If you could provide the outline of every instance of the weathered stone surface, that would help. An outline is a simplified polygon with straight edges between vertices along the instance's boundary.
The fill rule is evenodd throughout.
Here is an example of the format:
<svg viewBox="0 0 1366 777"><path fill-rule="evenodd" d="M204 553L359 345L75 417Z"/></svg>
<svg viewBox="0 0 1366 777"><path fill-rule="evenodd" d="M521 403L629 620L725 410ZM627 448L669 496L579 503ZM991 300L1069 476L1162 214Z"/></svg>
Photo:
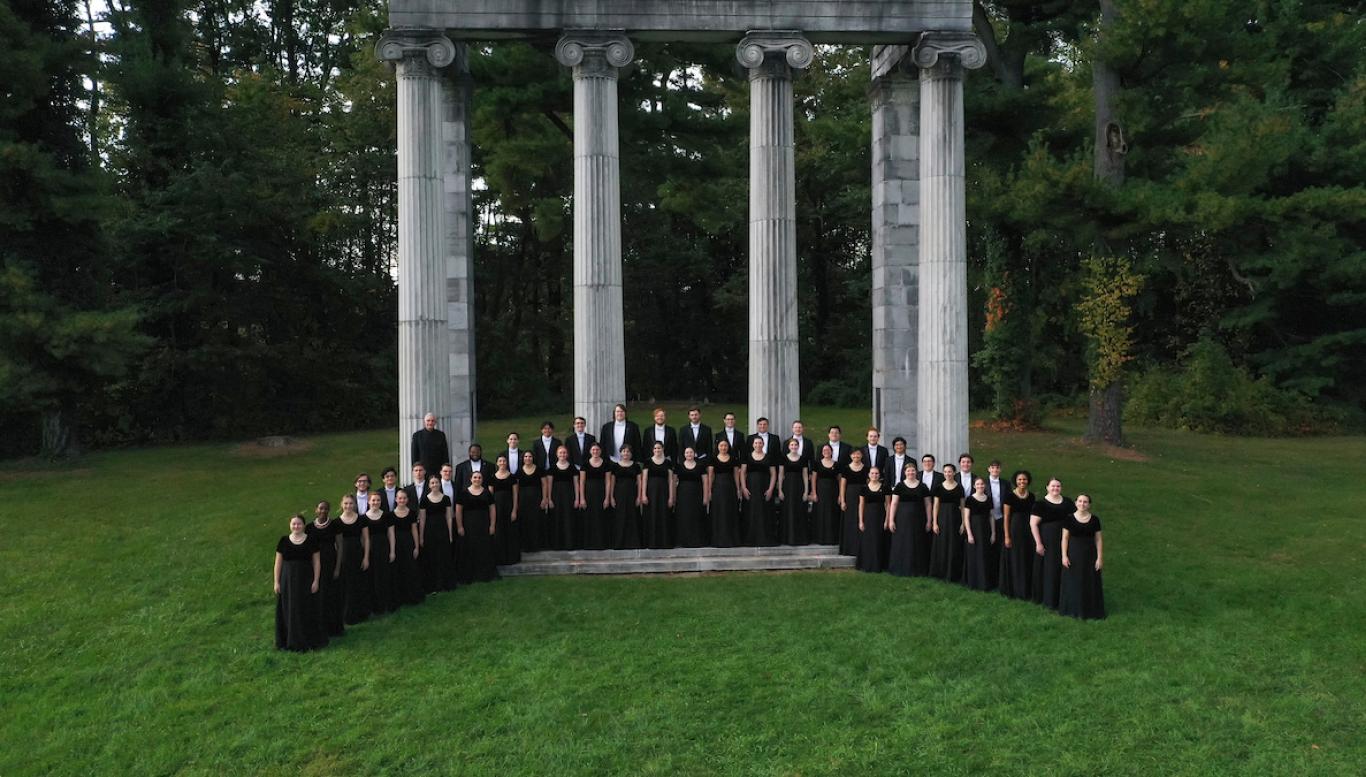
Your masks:
<svg viewBox="0 0 1366 777"><path fill-rule="evenodd" d="M447 345L449 357L448 384L449 410L438 422L446 433L454 459L461 459L473 438L476 418L475 317L473 307L473 262L474 240L472 187L471 183L472 149L470 134L472 103L472 83L468 69L464 43L456 43L457 53L454 64L442 71L442 139L444 239L443 243L446 275Z"/></svg>
<svg viewBox="0 0 1366 777"><path fill-rule="evenodd" d="M765 571L852 568L855 562L853 557L840 555L836 546L704 548L682 548L655 550L541 552L524 554L521 563L498 568L501 574L508 577L541 575L691 573L730 571Z"/></svg>

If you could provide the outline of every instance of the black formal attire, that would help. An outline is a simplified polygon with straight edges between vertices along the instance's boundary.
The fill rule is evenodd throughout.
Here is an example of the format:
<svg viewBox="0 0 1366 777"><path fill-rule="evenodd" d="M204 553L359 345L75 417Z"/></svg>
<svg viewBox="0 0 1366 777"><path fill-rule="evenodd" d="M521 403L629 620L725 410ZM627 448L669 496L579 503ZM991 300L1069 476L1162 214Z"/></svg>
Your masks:
<svg viewBox="0 0 1366 777"><path fill-rule="evenodd" d="M906 463L915 464L917 473L919 468L918 462L909 454L901 456L899 462L897 454L893 452L889 456L889 463L884 469L883 478L888 482L899 483L904 480L903 468Z"/></svg>
<svg viewBox="0 0 1366 777"><path fill-rule="evenodd" d="M897 498L897 507L893 520L894 528L889 553L888 570L891 574L899 576L926 576L929 572L930 541L931 533L927 531L928 511L924 501L929 497L929 489L916 479L911 486L902 480L891 491Z"/></svg>
<svg viewBox="0 0 1366 777"><path fill-rule="evenodd" d="M571 464L562 469L556 464L552 465L548 471L551 481L550 497L552 502L550 509L550 524L554 532L553 543L549 546L559 550L576 549L579 533L577 509L575 505L576 483L579 478L579 469Z"/></svg>
<svg viewBox="0 0 1366 777"><path fill-rule="evenodd" d="M340 636L344 634L344 600L342 594L340 576L334 578L339 557L338 544L338 531L339 521L332 519L320 527L316 522L309 522L305 529L306 533L314 539L320 555L319 602L320 633L330 636Z"/></svg>
<svg viewBox="0 0 1366 777"><path fill-rule="evenodd" d="M636 502L639 487L640 465L634 461L629 464L612 464L613 483L612 538L612 547L618 549L635 549L641 547L640 512Z"/></svg>
<svg viewBox="0 0 1366 777"><path fill-rule="evenodd" d="M712 455L716 456L718 443L724 439L730 445L730 455L737 459L748 453L748 437L738 428L732 428L728 430L724 427L715 433L712 440Z"/></svg>
<svg viewBox="0 0 1366 777"><path fill-rule="evenodd" d="M858 527L858 497L867 481L869 468L865 465L857 471L846 466L841 473L844 481L845 503L839 544L841 555L857 556L861 537Z"/></svg>
<svg viewBox="0 0 1366 777"><path fill-rule="evenodd" d="M781 457L785 455L786 451L777 435L772 433L759 433L755 432L746 438L744 449L746 455L752 451L752 440L762 438L766 441L765 454L771 466L779 466Z"/></svg>
<svg viewBox="0 0 1366 777"><path fill-rule="evenodd" d="M944 477L942 473L935 471L927 473L922 469L917 472L917 477L926 487L927 491L932 493L935 487L944 483Z"/></svg>
<svg viewBox="0 0 1366 777"><path fill-rule="evenodd" d="M827 440L824 444L828 444L832 446L832 458L841 469L849 464L851 460L851 453L854 447L847 443L841 440L836 451L836 444ZM817 458L820 458L818 453Z"/></svg>
<svg viewBox="0 0 1366 777"><path fill-rule="evenodd" d="M313 537L305 534L303 542L296 544L285 534L277 543L277 552L282 558L279 582L281 592L277 595L275 625L275 643L277 648L301 652L325 646L328 638L321 630L318 596L311 591L314 578L313 563L319 548Z"/></svg>
<svg viewBox="0 0 1366 777"><path fill-rule="evenodd" d="M499 579L496 563L496 553L493 543L494 534L490 533L492 520L496 520L496 516L491 516L490 509L494 507L496 498L490 489L485 488L477 495L463 489L457 498L461 511L461 523L464 530L460 545L461 549L458 571L460 583L485 582ZM495 534L503 529L494 528Z"/></svg>
<svg viewBox="0 0 1366 777"><path fill-rule="evenodd" d="M648 458L649 452L642 453L641 434L639 427L633 421L625 420L623 430L623 435L620 445L630 445L633 453L633 460L638 462L643 458ZM597 438L603 449L603 455L615 462L619 460L619 447L615 432L615 421L610 421L603 425Z"/></svg>
<svg viewBox="0 0 1366 777"><path fill-rule="evenodd" d="M383 511L378 519L363 515L369 528L370 546L368 577L370 582L371 599L370 606L372 614L384 614L397 609L397 600L394 589L393 563L390 559L392 548L389 537L389 530L394 524L392 514Z"/></svg>
<svg viewBox="0 0 1366 777"><path fill-rule="evenodd" d="M608 473L614 465L608 460L604 458L599 466L593 466L587 457L582 468L585 505L582 520L582 535L580 543L583 548L594 550L601 550L610 547L608 509L603 503L608 499L606 480Z"/></svg>
<svg viewBox="0 0 1366 777"><path fill-rule="evenodd" d="M680 457L684 450L690 447L694 449L697 460L706 460L713 452L713 437L711 428L704 424L699 424L696 430L689 424L679 428L678 434Z"/></svg>
<svg viewBox="0 0 1366 777"><path fill-rule="evenodd" d="M993 503L989 497L985 500L979 501L973 496L968 496L964 503L968 510L968 523L973 535L973 543L965 543L964 576L962 581L964 585L975 590L990 590L990 581L988 576L990 556L988 549L992 543Z"/></svg>
<svg viewBox="0 0 1366 777"><path fill-rule="evenodd" d="M381 508L387 512L392 512L397 505L396 497L399 492L407 490L400 487L396 487L391 493L388 488L381 488L378 492L382 498ZM410 508L415 504L410 495L409 504Z"/></svg>
<svg viewBox="0 0 1366 777"><path fill-rule="evenodd" d="M452 531L447 522L447 509L453 509L452 500L443 493L438 494L430 492L423 497L421 506L425 514L421 537L423 545L419 554L419 565L421 569L424 589L428 593L455 589L457 582L453 553Z"/></svg>
<svg viewBox="0 0 1366 777"><path fill-rule="evenodd" d="M642 428L642 459L647 459L653 455L653 447L656 442L662 443L664 447L664 456L671 461L675 461L679 459L678 437L676 432L673 428L666 426L661 428L652 423Z"/></svg>
<svg viewBox="0 0 1366 777"><path fill-rule="evenodd" d="M519 448L518 450L504 449L498 454L504 457L507 461L509 470L515 474L522 465L521 457L526 453L531 451ZM496 469L496 455L493 460L495 471Z"/></svg>
<svg viewBox="0 0 1366 777"><path fill-rule="evenodd" d="M745 523L743 540L745 544L755 546L766 546L774 544L770 532L770 513L773 505L766 495L773 469L771 457L764 455L756 460L751 449L742 460L746 466L745 485L750 494L745 507Z"/></svg>
<svg viewBox="0 0 1366 777"><path fill-rule="evenodd" d="M556 452L563 443L559 438L551 437L548 444L544 437L538 437L533 441L532 450L534 459L537 466L543 470L548 470L557 460Z"/></svg>
<svg viewBox="0 0 1366 777"><path fill-rule="evenodd" d="M728 460L724 462L713 456L707 462L712 475L711 498L709 509L711 530L710 534L712 547L733 547L738 540L740 517L740 502L737 494L736 481L739 459L733 454L728 454Z"/></svg>
<svg viewBox="0 0 1366 777"><path fill-rule="evenodd" d="M1016 496L1012 489L1003 494L1003 502L1010 510L1010 534L1011 548L1001 550L1002 561L999 579L999 591L1006 596L1019 599L1030 599L1032 595L1032 585L1035 549L1029 521L1036 495L1029 491L1024 498Z"/></svg>
<svg viewBox="0 0 1366 777"><path fill-rule="evenodd" d="M409 605L421 603L425 597L424 587L418 562L414 557L414 530L418 522L418 510L410 506L406 516L401 517L394 513L390 513L394 527L395 539L394 546L395 560L393 566L393 581L396 604Z"/></svg>
<svg viewBox="0 0 1366 777"><path fill-rule="evenodd" d="M786 454L781 460L781 470L783 497L780 507L780 517L777 541L784 545L802 545L808 542L808 503L803 498L809 473L807 461L800 457L794 462Z"/></svg>
<svg viewBox="0 0 1366 777"><path fill-rule="evenodd" d="M879 445L875 448L871 448L865 444L861 448L864 454L864 465L870 467L874 466L878 467L884 480L888 480L888 466L890 459L890 454L888 450L885 446Z"/></svg>
<svg viewBox="0 0 1366 777"><path fill-rule="evenodd" d="M472 475L475 471L476 460L467 459L456 466L453 476L454 488L457 496L471 484ZM479 471L483 476L486 483L496 470L496 466L491 462L482 458L477 461Z"/></svg>
<svg viewBox="0 0 1366 777"><path fill-rule="evenodd" d="M1067 555L1069 566L1063 569L1058 610L1060 614L1083 619L1102 619L1106 617L1102 583L1102 573L1094 568L1098 555L1095 537L1102 529L1099 517L1093 514L1086 523L1081 523L1071 514L1061 523L1068 534L1068 544Z"/></svg>
<svg viewBox="0 0 1366 777"><path fill-rule="evenodd" d="M496 471L485 478L485 486L493 492L496 509L496 529L492 539L495 561L499 566L520 563L520 538L517 525L513 520L514 489L518 484L518 476L511 471L503 480L498 477Z"/></svg>
<svg viewBox="0 0 1366 777"><path fill-rule="evenodd" d="M1061 534L1065 519L1075 512L1073 500L1063 497L1061 503L1056 505L1048 501L1046 497L1039 497L1033 504L1032 515L1040 517L1040 535L1044 548L1044 554L1040 556L1036 554L1034 560L1033 601L1055 610L1059 607L1060 587L1063 568L1061 561Z"/></svg>
<svg viewBox="0 0 1366 777"><path fill-rule="evenodd" d="M815 492L816 499L812 513L812 534L815 543L825 545L837 545L840 541L841 520L842 516L839 506L839 493L840 465L832 460L831 466L827 467L818 458L812 466L816 475Z"/></svg>
<svg viewBox="0 0 1366 777"><path fill-rule="evenodd" d="M429 430L422 428L413 433L411 444L411 458L413 462L420 462L429 476L439 473L442 466L452 461L449 447L445 433L438 429Z"/></svg>
<svg viewBox="0 0 1366 777"><path fill-rule="evenodd" d="M590 455L590 449L597 439L590 433L584 432L581 441L577 433L572 432L567 435L562 444L568 451L569 461L582 470Z"/></svg>
<svg viewBox="0 0 1366 777"><path fill-rule="evenodd" d="M408 502L409 508L415 510L419 508L423 496L425 495L427 487L425 483L421 484L412 483L402 488L408 495Z"/></svg>
<svg viewBox="0 0 1366 777"><path fill-rule="evenodd" d="M884 570L881 549L884 526L887 516L887 503L890 497L890 492L885 483L880 482L876 491L869 485L864 485L859 493L862 499L862 527L855 566L861 571L870 572L880 572Z"/></svg>
<svg viewBox="0 0 1366 777"><path fill-rule="evenodd" d="M545 513L541 506L543 473L538 467L528 474L520 465L516 471L519 487L518 498L517 531L521 551L534 552L544 549L545 523Z"/></svg>
<svg viewBox="0 0 1366 777"><path fill-rule="evenodd" d="M674 470L677 480L675 506L675 541L679 547L701 547L707 544L706 508L703 497L704 481L708 466L696 460L690 470L682 460L675 464Z"/></svg>
<svg viewBox="0 0 1366 777"><path fill-rule="evenodd" d="M370 613L370 603L371 595L368 578L362 567L364 556L364 537L368 530L366 517L359 514L355 522L348 524L340 518L336 519L338 535L340 539L340 573L338 581L343 604L344 619L345 625L354 625L367 619Z"/></svg>
<svg viewBox="0 0 1366 777"><path fill-rule="evenodd" d="M810 439L804 437L798 438L792 437L782 443L782 448L780 456L785 459L788 451L788 442L794 439L798 441L799 445L798 456L809 470L819 456L818 452Z"/></svg>
<svg viewBox="0 0 1366 777"><path fill-rule="evenodd" d="M931 547L930 576L956 582L962 579L965 536L959 532L962 524L961 508L964 494L961 484L955 482L951 489L942 482L933 489L931 496L939 500L938 510L934 520L939 530L933 537Z"/></svg>
<svg viewBox="0 0 1366 777"><path fill-rule="evenodd" d="M667 459L660 465L650 459L646 459L642 464L646 474L646 503L643 507L641 520L643 545L649 548L665 548L672 547L670 534L669 479L672 474L672 463Z"/></svg>

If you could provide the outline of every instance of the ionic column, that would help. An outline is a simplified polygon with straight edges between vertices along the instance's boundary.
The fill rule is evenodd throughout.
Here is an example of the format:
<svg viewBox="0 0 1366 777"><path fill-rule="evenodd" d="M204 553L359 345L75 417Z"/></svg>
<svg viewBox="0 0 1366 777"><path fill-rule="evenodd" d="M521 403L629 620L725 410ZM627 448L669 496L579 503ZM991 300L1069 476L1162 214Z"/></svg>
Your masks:
<svg viewBox="0 0 1366 777"><path fill-rule="evenodd" d="M448 377L450 402L448 415L442 418L441 428L445 431L455 459L463 458L473 437L476 417L475 319L473 279L474 225L472 190L472 143L470 138L472 90L465 43L456 43L456 61L442 73L442 151L445 275L449 364Z"/></svg>
<svg viewBox="0 0 1366 777"><path fill-rule="evenodd" d="M404 474L410 472L410 440L427 412L435 413L443 429L451 423L446 262L444 249L445 215L443 204L442 95L439 70L452 64L457 54L454 43L435 31L388 31L377 44L377 57L396 66L398 89L398 178L399 408L399 457Z"/></svg>
<svg viewBox="0 0 1366 777"><path fill-rule="evenodd" d="M749 351L748 410L751 425L761 415L770 419L770 427L782 436L799 414L799 365L796 267L794 127L792 82L793 70L808 68L814 57L813 46L795 30L750 32L737 47L737 60L748 69L751 94L750 133L749 258Z"/></svg>
<svg viewBox="0 0 1366 777"><path fill-rule="evenodd" d="M625 368L622 288L620 177L617 90L618 69L633 60L633 46L623 34L601 31L567 31L554 48L559 63L574 68L574 223L573 246L574 344L574 412L586 418L592 429L612 418L613 404L625 401Z"/></svg>
<svg viewBox="0 0 1366 777"><path fill-rule="evenodd" d="M918 235L920 224L919 118L919 78L907 46L874 46L872 58L872 83L869 94L872 117L872 222L871 267L873 421L888 439L897 434L906 437L911 452L919 451L916 406L918 366Z"/></svg>
<svg viewBox="0 0 1366 777"><path fill-rule="evenodd" d="M965 195L964 186L963 67L976 68L985 63L985 49L972 33L933 33L923 33L912 54L920 73L920 216L918 294L918 442L921 450L935 455L941 461L956 461L957 456L968 449L968 374Z"/></svg>

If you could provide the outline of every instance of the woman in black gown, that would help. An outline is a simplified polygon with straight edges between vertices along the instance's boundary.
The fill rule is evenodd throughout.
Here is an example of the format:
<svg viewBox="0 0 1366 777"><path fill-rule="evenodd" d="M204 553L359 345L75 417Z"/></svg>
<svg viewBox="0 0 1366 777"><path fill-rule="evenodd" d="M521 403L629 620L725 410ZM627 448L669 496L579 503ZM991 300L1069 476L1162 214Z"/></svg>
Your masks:
<svg viewBox="0 0 1366 777"><path fill-rule="evenodd" d="M806 460L799 454L800 444L796 439L789 439L787 453L781 462L781 476L778 483L777 498L780 504L780 514L778 543L785 545L805 545L808 540L808 510L809 498Z"/></svg>
<svg viewBox="0 0 1366 777"><path fill-rule="evenodd" d="M777 479L776 467L770 466L769 457L763 452L763 438L755 437L752 442L752 449L742 461L742 495L745 500L745 530L743 540L746 545L765 546L773 544L769 535L768 518Z"/></svg>
<svg viewBox="0 0 1366 777"><path fill-rule="evenodd" d="M708 466L709 475L708 484L712 547L734 547L738 540L741 487L736 472L740 465L739 461L732 453L728 441L723 438L716 443L716 455L710 458Z"/></svg>
<svg viewBox="0 0 1366 777"><path fill-rule="evenodd" d="M1103 552L1102 529L1099 517L1090 512L1090 496L1079 493L1075 500L1075 512L1063 521L1062 544L1061 552L1064 566L1058 610L1060 614L1083 619L1102 619L1106 617L1102 583Z"/></svg>
<svg viewBox="0 0 1366 777"><path fill-rule="evenodd" d="M406 490L398 490L395 495L396 505L391 513L394 536L394 561L393 568L394 588L397 604L410 605L421 603L426 597L418 561L420 539L418 531L418 512L409 506L409 496Z"/></svg>
<svg viewBox="0 0 1366 777"><path fill-rule="evenodd" d="M421 540L419 562L425 591L430 594L441 591L453 590L457 584L453 555L454 535L454 507L451 500L442 490L439 476L429 478L427 490L420 501L419 518L419 533Z"/></svg>
<svg viewBox="0 0 1366 777"><path fill-rule="evenodd" d="M1036 500L1031 512L1031 527L1035 548L1032 597L1035 602L1056 610L1059 604L1062 569L1061 536L1065 519L1076 511L1073 501L1062 495L1062 486L1059 478L1050 478L1045 496Z"/></svg>
<svg viewBox="0 0 1366 777"><path fill-rule="evenodd" d="M331 637L344 635L344 603L340 581L340 560L338 532L339 523L330 517L330 503L324 499L315 507L315 519L307 525L305 530L314 540L319 551L321 567L318 596L321 633Z"/></svg>
<svg viewBox="0 0 1366 777"><path fill-rule="evenodd" d="M1019 599L1030 599L1032 595L1032 576L1034 564L1034 544L1030 527L1030 516L1036 496L1028 490L1033 476L1026 470L1018 470L1012 475L1013 490L1003 495L1003 543L1000 588L1002 595Z"/></svg>
<svg viewBox="0 0 1366 777"><path fill-rule="evenodd" d="M612 511L612 547L618 549L636 549L641 547L640 508L644 493L643 473L633 458L633 448L629 445L623 445L619 451L619 463L613 465L609 475L610 506Z"/></svg>
<svg viewBox="0 0 1366 777"><path fill-rule="evenodd" d="M589 455L585 461L580 473L580 487L584 501L582 524L583 530L582 547L592 550L606 549L609 545L609 520L608 516L610 501L607 486L607 477L612 463L603 457L601 445L595 443L590 446Z"/></svg>
<svg viewBox="0 0 1366 777"><path fill-rule="evenodd" d="M871 572L883 572L881 548L883 531L887 520L887 504L890 497L890 489L882 482L880 467L868 467L868 480L858 498L859 504L858 508L860 540L856 562L856 566L860 571Z"/></svg>
<svg viewBox="0 0 1366 777"><path fill-rule="evenodd" d="M909 462L903 469L903 479L893 489L887 524L887 528L892 535L889 557L888 573L898 576L926 576L929 570L930 524L930 501L929 490L919 478L915 462Z"/></svg>
<svg viewBox="0 0 1366 777"><path fill-rule="evenodd" d="M354 625L367 619L370 613L369 606L371 595L366 571L368 567L369 533L366 519L357 512L354 494L346 494L341 499L342 510L337 520L337 534L340 540L339 557L339 585L345 625Z"/></svg>
<svg viewBox="0 0 1366 777"><path fill-rule="evenodd" d="M857 556L861 539L858 529L858 497L867 481L868 475L867 467L864 462L864 452L862 448L854 448L851 452L850 461L841 472L839 504L843 515L839 542L841 555Z"/></svg>
<svg viewBox="0 0 1366 777"><path fill-rule="evenodd" d="M516 523L518 527L519 543L520 549L526 552L534 552L543 549L541 540L544 534L545 506L547 496L544 492L543 474L537 465L534 454L529 450L521 454L522 461L516 472L518 478Z"/></svg>
<svg viewBox="0 0 1366 777"><path fill-rule="evenodd" d="M696 450L690 446L683 449L683 459L675 467L676 488L675 511L676 541L679 547L701 547L706 545L707 528L706 524L707 494L707 468L696 460Z"/></svg>
<svg viewBox="0 0 1366 777"><path fill-rule="evenodd" d="M501 525L493 538L494 556L497 565L507 565L520 563L520 538L517 533L516 518L516 511L520 488L517 475L509 470L506 455L499 454L496 459L496 472L485 480L485 485L493 494L498 516L501 518Z"/></svg>
<svg viewBox="0 0 1366 777"><path fill-rule="evenodd" d="M996 540L993 513L994 504L986 489L986 479L978 476L973 481L973 493L965 500L962 512L966 543L964 547L965 555L963 585L975 590L989 590L990 582L988 571L990 556L988 549Z"/></svg>
<svg viewBox="0 0 1366 777"><path fill-rule="evenodd" d="M549 518L554 530L554 548L560 550L575 550L578 536L578 508L582 503L582 494L579 487L579 469L569 461L567 448L562 445L556 451L556 459L543 479L548 485L549 498L547 504Z"/></svg>
<svg viewBox="0 0 1366 777"><path fill-rule="evenodd" d="M383 509L383 496L376 491L369 494L369 508L365 514L370 540L368 577L371 591L370 608L372 614L385 614L397 609L393 573L394 551L394 529L393 516Z"/></svg>
<svg viewBox="0 0 1366 777"><path fill-rule="evenodd" d="M671 512L676 498L676 487L672 465L665 456L663 442L655 442L653 446L653 455L643 463L646 477L645 495L642 505L642 541L646 548L668 548L672 546L669 534Z"/></svg>
<svg viewBox="0 0 1366 777"><path fill-rule="evenodd" d="M944 580L961 581L963 571L964 535L961 512L964 490L957 481L957 467L947 463L943 468L944 480L930 491L933 498L932 515L932 529L933 535L931 547L930 575Z"/></svg>
<svg viewBox="0 0 1366 777"><path fill-rule="evenodd" d="M277 648L301 652L325 646L327 639L321 628L317 596L321 571L320 556L316 542L306 531L303 515L297 514L290 519L290 533L278 539L273 574L273 587L276 597L275 642Z"/></svg>
<svg viewBox="0 0 1366 777"><path fill-rule="evenodd" d="M833 457L833 447L827 443L821 447L820 458L814 462L810 475L811 481L809 492L813 503L812 520L812 533L814 542L823 545L837 545L840 540L840 530L842 514L839 508L840 472L840 465Z"/></svg>
<svg viewBox="0 0 1366 777"><path fill-rule="evenodd" d="M499 579L494 540L498 531L496 498L493 492L485 486L483 472L473 472L469 486L457 495L455 520L457 533L462 539L461 565L459 570L461 583L486 582Z"/></svg>

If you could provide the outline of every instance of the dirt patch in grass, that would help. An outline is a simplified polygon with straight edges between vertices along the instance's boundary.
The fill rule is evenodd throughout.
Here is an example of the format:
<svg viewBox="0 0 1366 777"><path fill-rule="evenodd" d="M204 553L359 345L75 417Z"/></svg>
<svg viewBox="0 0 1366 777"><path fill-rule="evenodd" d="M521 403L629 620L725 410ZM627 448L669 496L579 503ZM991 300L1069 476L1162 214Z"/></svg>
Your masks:
<svg viewBox="0 0 1366 777"><path fill-rule="evenodd" d="M1147 462L1152 459L1146 454L1135 449L1100 443L1090 443L1081 438L1067 438L1067 444L1071 447L1084 449L1114 460L1133 462Z"/></svg>

